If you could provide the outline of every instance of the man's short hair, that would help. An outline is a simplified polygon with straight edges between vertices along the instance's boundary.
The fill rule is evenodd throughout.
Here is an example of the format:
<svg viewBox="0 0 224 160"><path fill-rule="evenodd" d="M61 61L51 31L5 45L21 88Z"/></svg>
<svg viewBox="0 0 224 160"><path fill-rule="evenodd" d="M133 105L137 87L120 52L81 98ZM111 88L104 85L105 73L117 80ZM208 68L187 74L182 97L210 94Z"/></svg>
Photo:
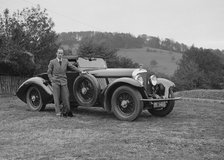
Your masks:
<svg viewBox="0 0 224 160"><path fill-rule="evenodd" d="M64 50L62 48L58 48L57 53L60 52L64 53Z"/></svg>

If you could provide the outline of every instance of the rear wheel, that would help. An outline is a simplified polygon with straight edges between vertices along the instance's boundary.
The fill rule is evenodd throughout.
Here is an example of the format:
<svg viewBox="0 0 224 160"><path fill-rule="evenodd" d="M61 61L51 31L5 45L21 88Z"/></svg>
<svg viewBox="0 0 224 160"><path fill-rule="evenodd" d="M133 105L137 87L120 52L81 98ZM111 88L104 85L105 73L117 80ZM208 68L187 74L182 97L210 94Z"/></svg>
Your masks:
<svg viewBox="0 0 224 160"><path fill-rule="evenodd" d="M154 103L153 109L148 109L148 110L152 115L160 117L163 117L167 115L172 111L175 104L175 102L173 99L172 101L160 102L158 102ZM169 91L169 96L167 97L171 98L174 98L174 94L171 88Z"/></svg>
<svg viewBox="0 0 224 160"><path fill-rule="evenodd" d="M140 93L137 89L131 87L125 86L120 86L122 87L117 88L113 94L112 97L111 102L112 106L112 110L116 117L121 120L132 121L136 119L142 111L143 107L143 103L139 100L143 98L142 97Z"/></svg>
<svg viewBox="0 0 224 160"><path fill-rule="evenodd" d="M26 95L26 101L29 108L33 111L41 111L45 109L45 104L43 104L43 102L40 91L37 86L33 86L29 87L29 88Z"/></svg>

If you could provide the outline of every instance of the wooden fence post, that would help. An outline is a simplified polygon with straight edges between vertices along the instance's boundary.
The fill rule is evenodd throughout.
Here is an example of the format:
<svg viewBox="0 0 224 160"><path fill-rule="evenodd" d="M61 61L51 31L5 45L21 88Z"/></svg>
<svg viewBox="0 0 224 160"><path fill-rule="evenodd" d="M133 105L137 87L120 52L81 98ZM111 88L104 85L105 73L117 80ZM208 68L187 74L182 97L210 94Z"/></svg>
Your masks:
<svg viewBox="0 0 224 160"><path fill-rule="evenodd" d="M20 85L27 79L29 78L27 77L12 76L4 75L0 75L0 94L3 94L16 95L16 92Z"/></svg>

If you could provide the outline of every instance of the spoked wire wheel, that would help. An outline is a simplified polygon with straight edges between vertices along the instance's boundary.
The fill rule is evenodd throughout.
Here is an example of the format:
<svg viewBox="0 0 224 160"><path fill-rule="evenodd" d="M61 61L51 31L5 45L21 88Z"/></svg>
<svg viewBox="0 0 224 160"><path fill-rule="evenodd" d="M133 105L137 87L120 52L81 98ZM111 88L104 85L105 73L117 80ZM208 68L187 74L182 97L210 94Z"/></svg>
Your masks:
<svg viewBox="0 0 224 160"><path fill-rule="evenodd" d="M168 101L158 102L154 103L154 105L152 109L148 109L148 110L152 115L160 117L163 117L167 115L172 111L175 104L175 101L173 100ZM170 98L174 98L174 94L172 90L173 89L169 89L169 93L168 97Z"/></svg>
<svg viewBox="0 0 224 160"><path fill-rule="evenodd" d="M95 77L89 74L85 74L78 77L75 81L73 85L73 92L74 96L77 101L79 105L84 106L92 106L96 103L99 93L100 89L99 84Z"/></svg>
<svg viewBox="0 0 224 160"><path fill-rule="evenodd" d="M112 96L111 102L112 108L112 110L116 117L121 120L131 121L137 118L142 111L143 105L143 103L139 100L143 98L142 97L138 90L135 89L135 88L127 86L121 86L115 90Z"/></svg>
<svg viewBox="0 0 224 160"><path fill-rule="evenodd" d="M34 111L39 111L44 110L45 106L43 103L40 91L37 86L32 86L28 89L26 97L27 104L30 109Z"/></svg>
<svg viewBox="0 0 224 160"><path fill-rule="evenodd" d="M77 94L81 100L87 103L91 101L94 95L94 87L92 83L87 79L83 79L83 80L79 86L78 86L77 90Z"/></svg>

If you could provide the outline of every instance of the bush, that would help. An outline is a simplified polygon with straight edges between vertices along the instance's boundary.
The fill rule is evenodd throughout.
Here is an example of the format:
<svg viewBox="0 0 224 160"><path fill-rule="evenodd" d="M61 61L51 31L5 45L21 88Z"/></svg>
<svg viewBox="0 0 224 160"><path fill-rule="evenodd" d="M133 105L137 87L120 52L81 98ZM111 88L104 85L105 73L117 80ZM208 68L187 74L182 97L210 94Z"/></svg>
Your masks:
<svg viewBox="0 0 224 160"><path fill-rule="evenodd" d="M9 57L4 59L0 61L0 73L6 75L14 75L31 76L34 74L35 68L36 67L34 62L33 59L32 54L27 53L27 52L18 51L16 52L11 52L11 54L9 54Z"/></svg>
<svg viewBox="0 0 224 160"><path fill-rule="evenodd" d="M178 90L182 90L201 89L222 89L222 83L224 80L224 65L221 60L220 57L213 53L213 51L208 49L198 48L192 47L184 53L182 58L180 61L178 68L175 73L173 77L173 80L177 85Z"/></svg>

